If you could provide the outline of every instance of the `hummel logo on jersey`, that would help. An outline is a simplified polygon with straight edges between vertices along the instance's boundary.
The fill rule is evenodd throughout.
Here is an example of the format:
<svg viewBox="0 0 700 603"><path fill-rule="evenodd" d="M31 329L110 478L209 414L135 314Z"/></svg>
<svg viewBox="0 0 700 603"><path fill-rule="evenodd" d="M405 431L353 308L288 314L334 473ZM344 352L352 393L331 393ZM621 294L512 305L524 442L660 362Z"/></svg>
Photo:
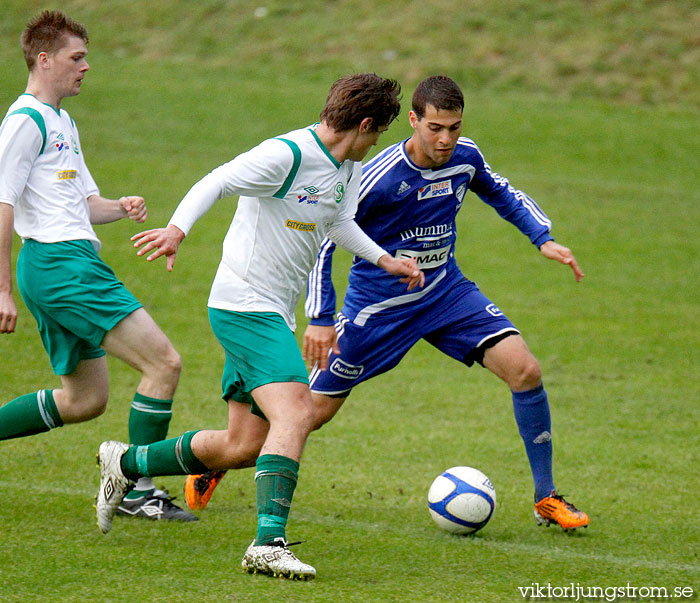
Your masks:
<svg viewBox="0 0 700 603"><path fill-rule="evenodd" d="M396 192L396 195L400 195L404 193L408 190L410 189L410 185L404 181L402 181L399 187Z"/></svg>

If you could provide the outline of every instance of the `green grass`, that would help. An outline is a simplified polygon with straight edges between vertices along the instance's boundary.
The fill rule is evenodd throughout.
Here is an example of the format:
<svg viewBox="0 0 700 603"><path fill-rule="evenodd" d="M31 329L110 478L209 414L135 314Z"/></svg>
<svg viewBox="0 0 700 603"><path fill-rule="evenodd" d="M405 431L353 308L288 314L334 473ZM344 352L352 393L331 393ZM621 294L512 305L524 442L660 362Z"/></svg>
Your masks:
<svg viewBox="0 0 700 603"><path fill-rule="evenodd" d="M127 437L126 415L139 376L119 362L110 362L111 402L101 419L0 445L0 601L520 601L518 587L539 584L599 586L699 586L700 395L697 368L700 364L700 233L697 90L667 87L660 75L675 83L698 65L690 2L638 3L643 10L627 10L628 3L596 2L584 19L576 2L510 4L534 15L538 63L524 76L527 61L503 19L510 3L466 3L469 10L446 10L447 44L429 55L442 29L417 7L417 25L409 25L408 11L388 2L383 16L398 19L408 35L389 26L376 44L368 44L382 25L365 3L314 3L313 19L300 2L268 3L269 17L255 20L250 4L200 1L183 19L169 4L66 2L91 27L91 70L80 97L64 101L79 127L91 170L106 196L140 192L149 200L149 227L164 224L182 195L203 174L264 138L315 120L332 78L358 67L401 78L409 97L413 81L441 68L466 86L465 134L475 139L494 168L537 199L553 220L555 238L573 249L587 276L577 285L568 269L543 260L526 240L469 194L459 220L458 263L520 328L541 363L552 406L557 486L591 516L591 528L571 534L533 526L530 477L506 387L482 368L468 370L420 343L397 369L358 388L336 419L308 440L290 522L289 537L306 540L299 555L316 566L319 579L306 585L243 575L237 568L255 529L253 474L250 469L228 475L196 525L165 525L119 519L108 536L98 534L91 504L99 480L93 457L102 439ZM218 395L222 356L206 321L206 298L235 202L222 200L197 225L181 249L174 273L136 258L127 238L139 228L126 222L98 227L105 258L163 327L185 360L170 434L201 427L223 428L227 417ZM424 500L433 477L457 463L476 466L493 479L499 502L491 523L474 537L453 537L435 528ZM42 387L57 387L28 310L21 305L17 333L0 338L0 403ZM633 67L619 60L609 76L631 84L629 95L597 90L600 72L586 67L568 77L544 42L562 38L555 48L579 60L584 37L595 50L626 37L639 52L655 40L676 41L661 53L649 51ZM7 107L25 85L25 75L14 41L39 2L10 2L0 26L0 106ZM455 31L467 21L478 35L464 37L464 52L503 43L503 67L494 83L476 79L485 59L470 69L456 50ZM357 21L361 44L329 19L342 13ZM409 135L405 109L379 146ZM181 496L182 477L156 480ZM340 293L349 258L340 253L337 278ZM372 55L397 46L399 57L390 61ZM645 85L651 100L633 102ZM645 66L652 84L636 70Z"/></svg>

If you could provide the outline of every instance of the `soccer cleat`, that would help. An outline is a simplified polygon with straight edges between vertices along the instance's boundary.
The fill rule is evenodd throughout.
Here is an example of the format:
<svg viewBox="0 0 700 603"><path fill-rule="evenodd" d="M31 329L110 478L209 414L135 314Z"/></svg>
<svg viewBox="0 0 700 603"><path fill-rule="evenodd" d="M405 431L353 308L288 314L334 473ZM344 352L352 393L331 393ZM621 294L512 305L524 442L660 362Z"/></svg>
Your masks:
<svg viewBox="0 0 700 603"><path fill-rule="evenodd" d="M248 548L242 561L242 567L245 572L266 574L275 577L304 580L314 580L317 571L311 566L300 561L289 549L289 545L284 538L279 537L269 544L255 546L255 539Z"/></svg>
<svg viewBox="0 0 700 603"><path fill-rule="evenodd" d="M153 520L165 520L190 522L200 520L196 516L186 511L173 503L174 497L169 496L167 492L155 490L137 499L123 499L117 509L117 514L122 516L137 517Z"/></svg>
<svg viewBox="0 0 700 603"><path fill-rule="evenodd" d="M586 513L577 509L573 504L569 503L561 496L552 491L551 495L534 504L534 515L538 524L548 526L552 523L560 525L565 531L581 527L587 527L589 524L589 518Z"/></svg>
<svg viewBox="0 0 700 603"><path fill-rule="evenodd" d="M213 470L199 475L188 475L185 484L185 495L186 501L190 509L197 510L203 510L207 505L212 495L215 488L224 476L227 471L217 471Z"/></svg>
<svg viewBox="0 0 700 603"><path fill-rule="evenodd" d="M98 464L100 468L101 478L100 486L96 499L96 511L98 527L104 535L111 529L113 516L127 491L130 482L124 475L121 469L121 458L128 449L128 445L118 441L105 441L100 445L97 457Z"/></svg>

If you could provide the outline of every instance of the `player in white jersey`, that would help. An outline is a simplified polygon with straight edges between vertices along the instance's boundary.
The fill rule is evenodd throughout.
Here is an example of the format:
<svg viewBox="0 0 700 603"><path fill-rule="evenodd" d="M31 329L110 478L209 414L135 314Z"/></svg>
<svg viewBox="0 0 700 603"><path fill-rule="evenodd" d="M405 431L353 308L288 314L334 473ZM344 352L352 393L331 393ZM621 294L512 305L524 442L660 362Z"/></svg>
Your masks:
<svg viewBox="0 0 700 603"><path fill-rule="evenodd" d="M14 229L24 242L17 261L17 282L22 297L35 318L54 372L61 377L61 388L43 390L18 397L0 408L0 439L20 438L93 418L103 413L108 397L108 378L105 351L127 362L143 374L133 400L129 422L130 441L138 445L166 438L173 397L180 373L180 358L165 335L99 256L100 243L92 226L127 218L141 223L148 217L143 197L128 196L113 200L102 197L86 165L77 127L61 104L62 99L78 94L89 66L86 60L88 36L85 28L62 13L45 11L29 23L21 38L29 75L26 91L14 102L0 125L0 333L13 333L19 315L12 293L11 254ZM166 494L155 489L150 477L139 482L124 501L120 513L154 519L198 520L193 515L174 505Z"/></svg>
<svg viewBox="0 0 700 603"><path fill-rule="evenodd" d="M180 203L166 228L146 231L133 237L141 255L148 254L148 261L167 255L167 270L172 270L178 248L195 222L220 198L239 194L238 206L224 243L223 256L213 283L208 304L211 325L226 354L221 396L228 402L229 424L227 431L201 430L149 446L129 447L118 442L104 442L100 448L102 482L97 501L98 522L109 530L112 512L128 482L141 476L195 474L256 464L258 531L241 564L246 571L304 579L314 578L316 569L298 560L288 549L286 526L304 444L314 422L306 368L293 333L295 328L294 311L321 244L326 237L400 279L409 290L423 285L423 276L414 259L394 258L365 235L354 221L361 176L360 162L399 112L399 83L371 74L358 74L338 79L331 88L319 123L270 139L216 169L192 187ZM255 451L237 444L248 440L256 443ZM314 355L307 357L313 363L324 359Z"/></svg>

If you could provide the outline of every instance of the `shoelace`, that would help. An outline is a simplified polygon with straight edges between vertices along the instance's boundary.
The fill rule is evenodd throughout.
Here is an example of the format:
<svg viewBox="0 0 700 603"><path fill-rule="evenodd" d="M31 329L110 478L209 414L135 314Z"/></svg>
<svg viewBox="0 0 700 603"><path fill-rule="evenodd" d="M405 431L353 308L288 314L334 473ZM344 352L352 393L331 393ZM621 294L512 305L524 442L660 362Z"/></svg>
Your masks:
<svg viewBox="0 0 700 603"><path fill-rule="evenodd" d="M210 484L210 480L219 472L215 470L207 472L199 477L195 481L194 486L200 495L203 495L208 489Z"/></svg>
<svg viewBox="0 0 700 603"><path fill-rule="evenodd" d="M558 494L556 494L551 497L561 502L565 505L568 510L578 512L578 509L572 504L568 502L564 499L564 495Z"/></svg>
<svg viewBox="0 0 700 603"><path fill-rule="evenodd" d="M287 548L291 546L295 546L301 544L302 544L306 541L289 542L281 541L273 541L273 542L266 545L267 546L274 546L278 547Z"/></svg>

